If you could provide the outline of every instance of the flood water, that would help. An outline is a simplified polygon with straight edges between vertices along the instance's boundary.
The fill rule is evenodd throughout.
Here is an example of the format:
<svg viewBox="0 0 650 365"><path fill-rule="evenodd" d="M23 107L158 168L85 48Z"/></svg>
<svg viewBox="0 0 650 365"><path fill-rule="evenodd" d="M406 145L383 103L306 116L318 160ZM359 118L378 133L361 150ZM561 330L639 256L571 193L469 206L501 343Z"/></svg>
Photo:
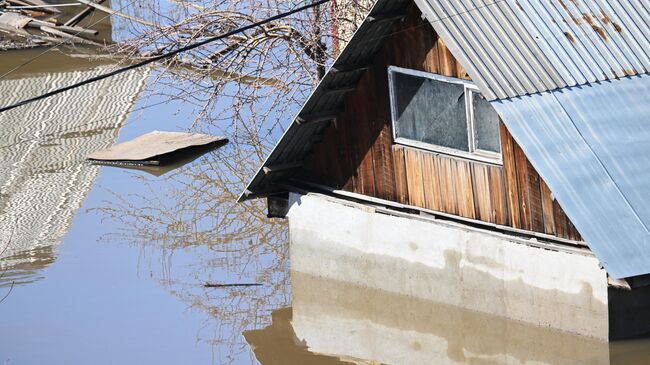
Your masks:
<svg viewBox="0 0 650 365"><path fill-rule="evenodd" d="M155 79L155 68L127 74L0 115L0 299L7 296L0 304L0 364L514 364L650 364L650 342L642 340L609 344L370 289L292 272L286 222L267 219L263 202L235 205L237 195L256 166L245 166L241 151L231 144L160 176L132 170L88 165L84 160L88 153L154 130L191 131L219 134L224 130L208 125L193 125L196 106L190 102L163 98ZM53 52L0 82L0 101L3 105L96 75L111 66L104 62L90 61ZM0 54L0 74L31 57L36 50ZM262 285L213 288L204 284L232 284L253 283Z"/></svg>

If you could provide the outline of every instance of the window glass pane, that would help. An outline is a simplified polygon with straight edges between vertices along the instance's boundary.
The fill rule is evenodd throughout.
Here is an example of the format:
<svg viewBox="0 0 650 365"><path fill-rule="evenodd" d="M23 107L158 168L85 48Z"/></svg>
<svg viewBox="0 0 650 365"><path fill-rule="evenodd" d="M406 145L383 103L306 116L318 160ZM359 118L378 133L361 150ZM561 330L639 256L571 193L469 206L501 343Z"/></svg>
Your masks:
<svg viewBox="0 0 650 365"><path fill-rule="evenodd" d="M396 136L408 139L469 152L464 85L451 83L416 76L393 72L392 76L396 116L394 125Z"/></svg>
<svg viewBox="0 0 650 365"><path fill-rule="evenodd" d="M474 124L476 149L500 153L500 142L499 119L497 112L495 110L485 98L480 93L473 93L473 104Z"/></svg>

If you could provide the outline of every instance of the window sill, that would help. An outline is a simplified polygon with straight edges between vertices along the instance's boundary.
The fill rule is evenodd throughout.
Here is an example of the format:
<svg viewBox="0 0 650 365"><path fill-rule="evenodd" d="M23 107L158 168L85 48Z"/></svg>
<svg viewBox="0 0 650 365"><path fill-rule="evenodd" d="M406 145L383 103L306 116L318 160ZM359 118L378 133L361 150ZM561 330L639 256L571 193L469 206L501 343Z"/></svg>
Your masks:
<svg viewBox="0 0 650 365"><path fill-rule="evenodd" d="M493 165L503 166L501 154L498 157L494 156L484 155L482 154L465 152L421 142L411 140L403 138L395 138L394 142L395 144L422 150L452 157L460 158L466 160L470 160Z"/></svg>

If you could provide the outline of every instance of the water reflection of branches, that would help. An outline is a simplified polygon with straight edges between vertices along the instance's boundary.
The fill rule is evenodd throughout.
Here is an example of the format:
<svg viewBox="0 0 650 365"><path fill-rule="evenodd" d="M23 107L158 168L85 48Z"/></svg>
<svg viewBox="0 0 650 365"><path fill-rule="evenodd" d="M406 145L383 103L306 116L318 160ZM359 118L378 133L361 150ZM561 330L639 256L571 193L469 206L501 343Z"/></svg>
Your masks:
<svg viewBox="0 0 650 365"><path fill-rule="evenodd" d="M244 175L239 167L245 164L237 148L228 146L203 157L193 163L160 178L149 178L136 173L131 176L143 186L142 192L125 195L113 191L111 200L94 209L104 217L117 222L120 230L102 238L106 240L119 240L140 247L144 255L153 255L160 263L159 281L174 295L178 297L191 309L210 314L198 336L200 340L211 343L217 351L222 351L218 362L224 362L248 351L241 337L243 331L268 324L271 310L289 304L289 293L287 233L285 225L267 219L264 205L257 201L244 206L235 203ZM206 282L219 283L225 280L255 282L265 284L259 287L217 289L203 287Z"/></svg>
<svg viewBox="0 0 650 365"><path fill-rule="evenodd" d="M202 105L196 111L198 126L215 125L235 143L242 148L249 148L261 158L267 154L269 145L264 143L269 137L274 141L287 123L287 116L294 113L324 73L326 65L338 51L339 42L350 36L354 27L371 4L370 0L349 0L342 2L333 2L228 38L175 57L166 64L165 71L156 80L155 94L171 96L196 89L183 99ZM140 9L148 14L140 14L160 27L140 27L134 26L121 36L124 40L111 47L111 54L119 54L130 60L148 58L210 36L217 35L291 9L308 1L215 0L211 1L163 0L142 3ZM211 93L202 92L206 83L211 85Z"/></svg>
<svg viewBox="0 0 650 365"><path fill-rule="evenodd" d="M14 224L12 229L7 240L4 248L0 252L0 260L1 260L11 244L13 237L15 231L14 230L16 225ZM9 288L5 295L0 298L0 304L6 300L13 290L15 285L15 280L12 280ZM0 267L0 283L2 280L7 273L10 267L6 267L3 271Z"/></svg>
<svg viewBox="0 0 650 365"><path fill-rule="evenodd" d="M199 338L229 352L218 362L227 363L248 349L240 334L245 330L262 327L270 322L270 312L289 303L287 232L285 226L268 220L263 202L257 201L238 206L235 202L244 185L267 154L288 122L288 116L294 114L323 74L326 65L336 53L340 35L348 36L372 2L365 0L349 0L346 11L333 11L327 7L317 8L176 57L169 61L148 87L153 96L181 99L196 107L193 129L226 135L232 144L160 179L150 179L134 173L134 178L140 179L144 192L126 195L113 191L112 199L96 211L118 223L119 230L105 239L120 239L141 247L143 253L156 252L161 264L161 282L192 308L209 314ZM123 41L113 46L111 53L121 55L128 59L144 59L209 36L213 36L290 9L305 2L247 0L243 1L224 0L204 1L171 0L142 3L146 19L161 25L157 28L133 27ZM264 283L262 287L217 289L202 287L205 282L224 282L224 280ZM183 255L189 252L191 264L184 264ZM334 22L349 31L337 31ZM170 187L160 192L161 185Z"/></svg>

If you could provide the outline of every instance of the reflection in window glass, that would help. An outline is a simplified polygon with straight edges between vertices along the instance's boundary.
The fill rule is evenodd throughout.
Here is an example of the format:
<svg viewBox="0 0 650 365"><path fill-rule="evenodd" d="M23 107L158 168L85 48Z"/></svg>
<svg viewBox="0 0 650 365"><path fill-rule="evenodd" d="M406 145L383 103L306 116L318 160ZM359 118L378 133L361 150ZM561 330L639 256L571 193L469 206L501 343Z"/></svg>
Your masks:
<svg viewBox="0 0 650 365"><path fill-rule="evenodd" d="M472 83L463 80L412 70L391 67L389 71L393 132L397 142L445 153L484 160L497 162L501 151L500 144L500 120L498 114Z"/></svg>
<svg viewBox="0 0 650 365"><path fill-rule="evenodd" d="M476 149L481 150L499 153L500 149L499 117L496 111L484 97L479 93L473 93L473 119L475 134L475 145Z"/></svg>
<svg viewBox="0 0 650 365"><path fill-rule="evenodd" d="M465 87L461 84L451 83L394 72L392 76L394 90L395 112L395 136L468 152L469 150L465 94Z"/></svg>

